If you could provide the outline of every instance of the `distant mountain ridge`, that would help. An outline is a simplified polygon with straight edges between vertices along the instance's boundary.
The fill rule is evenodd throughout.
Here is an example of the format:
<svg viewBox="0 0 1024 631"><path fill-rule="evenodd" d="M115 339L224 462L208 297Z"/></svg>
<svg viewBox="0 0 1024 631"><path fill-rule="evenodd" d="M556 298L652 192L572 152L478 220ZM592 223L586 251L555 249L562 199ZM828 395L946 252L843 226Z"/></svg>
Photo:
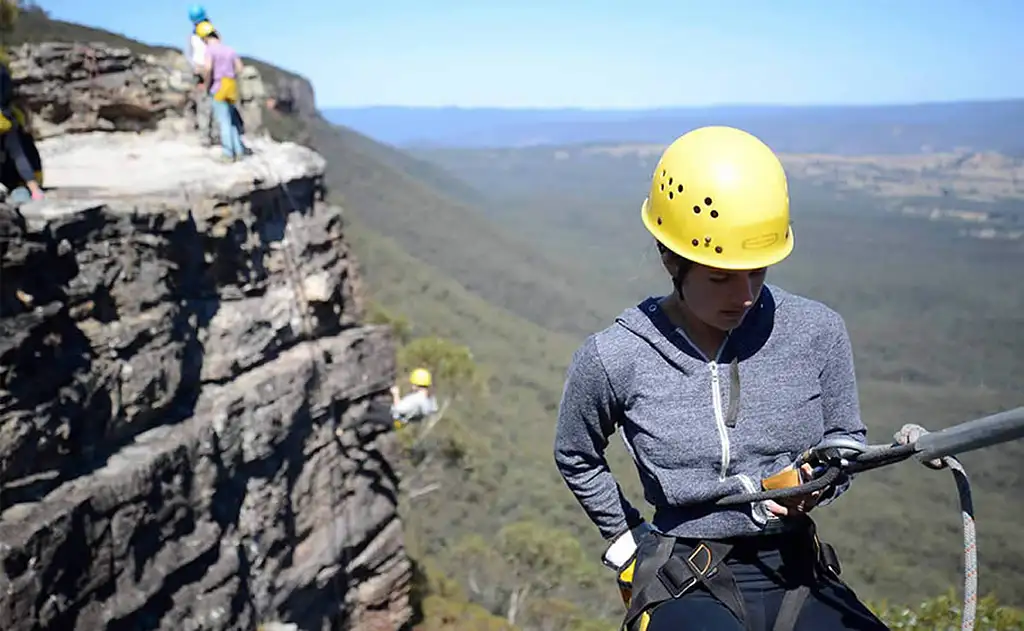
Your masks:
<svg viewBox="0 0 1024 631"><path fill-rule="evenodd" d="M666 144L687 130L701 125L722 124L738 126L759 135L776 150L789 153L868 154L897 154L962 150L993 151L1013 156L1024 156L1024 99L868 106L734 106L632 110L543 109L376 107L322 109L323 115L333 123L348 126L380 141L403 147L435 147L472 148L629 142Z"/></svg>

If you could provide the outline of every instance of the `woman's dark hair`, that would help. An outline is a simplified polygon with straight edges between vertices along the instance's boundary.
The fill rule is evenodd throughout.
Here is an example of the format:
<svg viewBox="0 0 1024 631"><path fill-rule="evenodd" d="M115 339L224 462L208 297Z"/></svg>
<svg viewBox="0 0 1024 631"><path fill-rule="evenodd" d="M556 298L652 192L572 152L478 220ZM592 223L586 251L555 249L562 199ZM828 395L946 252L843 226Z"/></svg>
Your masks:
<svg viewBox="0 0 1024 631"><path fill-rule="evenodd" d="M682 284L685 277L694 264L694 262L672 251L659 241L656 240L656 245L660 255L664 257L667 253L676 264L676 272L672 277L673 286L680 299L683 299L682 288Z"/></svg>

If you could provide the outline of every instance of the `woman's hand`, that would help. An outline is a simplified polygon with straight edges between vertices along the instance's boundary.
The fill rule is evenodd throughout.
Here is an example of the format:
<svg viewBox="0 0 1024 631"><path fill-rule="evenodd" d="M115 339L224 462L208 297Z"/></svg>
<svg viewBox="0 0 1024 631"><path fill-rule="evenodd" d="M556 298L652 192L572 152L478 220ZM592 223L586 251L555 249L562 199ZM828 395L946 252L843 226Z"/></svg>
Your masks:
<svg viewBox="0 0 1024 631"><path fill-rule="evenodd" d="M769 511L775 515L781 517L810 512L815 506L822 491L815 491L808 494L780 499L778 501L766 500L765 504ZM801 468L803 480L810 480L813 474L812 467L808 464L804 464Z"/></svg>

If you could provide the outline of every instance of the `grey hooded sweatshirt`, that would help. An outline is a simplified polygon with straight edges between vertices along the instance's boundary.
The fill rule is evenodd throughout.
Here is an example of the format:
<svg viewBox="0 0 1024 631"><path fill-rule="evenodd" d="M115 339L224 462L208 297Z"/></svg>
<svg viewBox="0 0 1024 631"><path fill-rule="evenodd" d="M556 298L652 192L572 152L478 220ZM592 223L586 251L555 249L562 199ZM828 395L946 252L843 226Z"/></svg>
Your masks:
<svg viewBox="0 0 1024 631"><path fill-rule="evenodd" d="M655 508L651 526L664 534L692 538L724 538L786 529L786 519L773 516L761 505L721 508L711 504L723 496L759 490L759 481L791 464L800 453L828 437L848 437L865 443L867 430L861 421L851 345L842 317L826 306L767 284L741 324L733 330L715 358L705 357L669 319L654 296L623 312L611 326L588 337L574 355L568 370L558 415L554 449L556 465L570 490L606 539L610 540L641 522L641 515L625 498L603 454L617 428L637 466L646 501ZM832 501L848 488L849 479L821 497L819 506Z"/></svg>

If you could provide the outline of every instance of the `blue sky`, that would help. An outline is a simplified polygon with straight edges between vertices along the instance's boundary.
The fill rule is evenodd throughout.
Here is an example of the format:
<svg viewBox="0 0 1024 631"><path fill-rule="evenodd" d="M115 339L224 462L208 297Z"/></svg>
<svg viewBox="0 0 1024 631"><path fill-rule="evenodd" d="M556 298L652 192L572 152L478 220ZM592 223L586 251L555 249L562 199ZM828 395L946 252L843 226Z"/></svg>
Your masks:
<svg viewBox="0 0 1024 631"><path fill-rule="evenodd" d="M483 0L211 0L204 5L226 41L241 52L299 72L314 81L319 108L365 104L615 108L736 103L785 104L848 103L889 103L1024 97L1024 0L675 0L509 0L502 2ZM179 45L188 37L187 3L174 0L38 0L54 17L106 28L147 42Z"/></svg>

